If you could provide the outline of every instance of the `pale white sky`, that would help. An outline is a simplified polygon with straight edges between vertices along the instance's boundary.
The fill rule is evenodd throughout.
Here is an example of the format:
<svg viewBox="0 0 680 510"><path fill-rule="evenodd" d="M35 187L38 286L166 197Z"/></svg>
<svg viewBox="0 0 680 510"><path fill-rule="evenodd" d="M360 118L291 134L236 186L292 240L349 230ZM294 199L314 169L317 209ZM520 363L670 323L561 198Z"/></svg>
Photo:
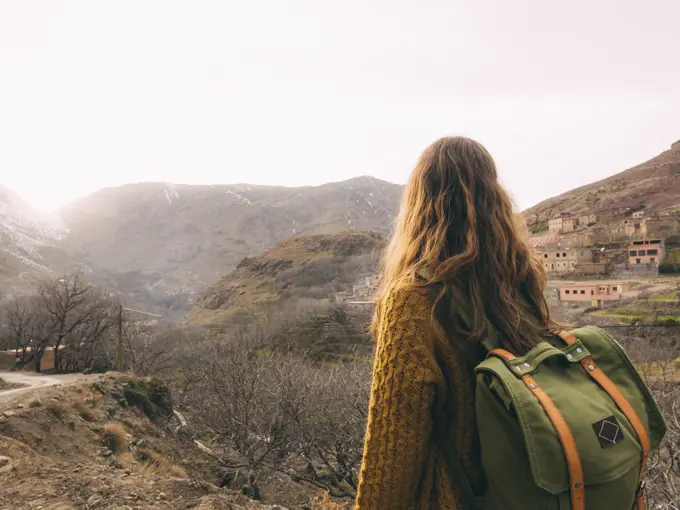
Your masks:
<svg viewBox="0 0 680 510"><path fill-rule="evenodd" d="M214 0L96 0L66 1L0 0L0 181L41 209L52 209L100 187L138 181L189 183L317 184L366 174L403 183L422 149L439 135L462 134L478 138L495 155L503 179L521 208L578 185L612 174L652 157L680 138L680 1L674 0L573 0L564 3L541 0Z"/></svg>

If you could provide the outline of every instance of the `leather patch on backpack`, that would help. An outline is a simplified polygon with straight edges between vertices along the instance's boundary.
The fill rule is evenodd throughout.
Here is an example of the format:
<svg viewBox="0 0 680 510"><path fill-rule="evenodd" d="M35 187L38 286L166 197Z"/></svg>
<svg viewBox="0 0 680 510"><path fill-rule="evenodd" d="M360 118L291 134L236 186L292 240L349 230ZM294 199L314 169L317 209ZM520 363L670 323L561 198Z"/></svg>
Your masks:
<svg viewBox="0 0 680 510"><path fill-rule="evenodd" d="M623 433L619 424L615 416L611 416L601 420L593 424L593 428L597 436L599 442L602 448L606 448L614 445L624 439Z"/></svg>

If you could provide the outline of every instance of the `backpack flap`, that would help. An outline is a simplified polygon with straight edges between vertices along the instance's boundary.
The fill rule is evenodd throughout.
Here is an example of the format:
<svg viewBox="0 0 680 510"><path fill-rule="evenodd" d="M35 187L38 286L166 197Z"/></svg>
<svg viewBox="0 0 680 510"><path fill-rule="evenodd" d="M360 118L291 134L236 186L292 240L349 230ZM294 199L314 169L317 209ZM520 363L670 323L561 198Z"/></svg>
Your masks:
<svg viewBox="0 0 680 510"><path fill-rule="evenodd" d="M575 330L571 332L591 353L598 366L606 373L624 395L642 420L648 432L652 451L656 450L666 433L667 426L659 407L648 387L623 349L618 342L602 329L592 326L587 326Z"/></svg>
<svg viewBox="0 0 680 510"><path fill-rule="evenodd" d="M524 449L534 484L553 495L570 491L570 479L564 450L554 426L544 408L522 377L530 373L533 382L550 398L568 426L575 441L582 466L586 486L605 483L620 478L640 464L641 450L632 427L612 400L585 372L580 362L592 354L581 341L559 349L546 342L540 343L525 356L506 361L492 355L475 368L478 375L478 399L493 398L503 405L486 407L486 413L507 413L506 416L478 416L482 449L496 450L493 442L502 441L523 442ZM512 470L515 463L521 469L516 458L494 458L492 454L485 457L492 460L497 469ZM497 452L510 451L498 444ZM523 449L515 445L515 454ZM486 473L490 480L493 473ZM485 470L494 470L485 465Z"/></svg>

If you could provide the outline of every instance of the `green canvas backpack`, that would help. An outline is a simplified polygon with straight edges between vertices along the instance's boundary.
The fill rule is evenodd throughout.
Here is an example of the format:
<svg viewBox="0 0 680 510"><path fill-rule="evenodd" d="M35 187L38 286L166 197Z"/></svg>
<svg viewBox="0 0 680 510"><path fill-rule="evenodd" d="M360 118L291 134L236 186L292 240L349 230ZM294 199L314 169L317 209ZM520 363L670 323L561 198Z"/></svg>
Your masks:
<svg viewBox="0 0 680 510"><path fill-rule="evenodd" d="M455 479L461 488L466 505L471 510L643 510L645 506L644 485L644 463L651 450L657 448L666 431L665 422L653 397L620 345L603 330L593 327L584 327L571 332L559 332L560 342L541 342L524 356L517 357L502 349L496 349L490 339L483 343L490 353L476 368L476 414L481 446L482 463L487 481L485 495L474 495L455 452L446 455Z"/></svg>

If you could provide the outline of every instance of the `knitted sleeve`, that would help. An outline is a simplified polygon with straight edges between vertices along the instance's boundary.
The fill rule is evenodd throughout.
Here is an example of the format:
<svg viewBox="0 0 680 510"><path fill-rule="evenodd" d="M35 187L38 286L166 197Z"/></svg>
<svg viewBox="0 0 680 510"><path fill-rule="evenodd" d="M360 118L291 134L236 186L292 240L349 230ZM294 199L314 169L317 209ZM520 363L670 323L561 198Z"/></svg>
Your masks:
<svg viewBox="0 0 680 510"><path fill-rule="evenodd" d="M394 291L385 302L377 340L378 344L374 369L365 446L355 510L405 510L412 507L428 453L432 431L432 407L437 376L436 365L429 347L432 334L429 306L425 297L411 291Z"/></svg>

